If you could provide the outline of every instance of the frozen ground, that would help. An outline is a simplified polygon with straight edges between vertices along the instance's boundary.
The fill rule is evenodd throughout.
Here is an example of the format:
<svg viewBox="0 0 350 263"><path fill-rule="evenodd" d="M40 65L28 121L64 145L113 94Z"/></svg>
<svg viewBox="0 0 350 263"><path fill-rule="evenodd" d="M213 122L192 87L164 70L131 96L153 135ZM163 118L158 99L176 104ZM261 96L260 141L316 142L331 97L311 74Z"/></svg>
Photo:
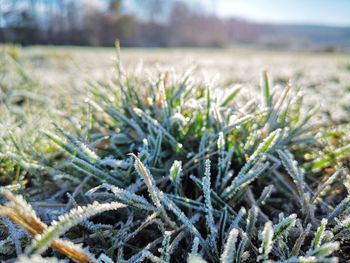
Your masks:
<svg viewBox="0 0 350 263"><path fill-rule="evenodd" d="M121 55L124 66L130 70L138 69L142 66L144 70L149 71L160 69L173 69L180 74L195 65L195 77L204 79L210 82L215 81L218 85L225 84L242 84L249 90L256 90L259 85L261 70L268 70L274 81L275 85L286 85L290 81L294 88L300 88L305 95L306 102L311 105L320 104L322 111L330 111L331 117L337 119L345 117L350 109L348 102L350 98L350 54L332 53L301 53L242 50L232 49L228 50L209 49L122 49ZM32 48L23 48L21 52L24 65L28 68L46 84L50 84L50 87L64 86L77 94L84 95L83 91L88 80L108 80L113 76L113 64L115 63L116 53L114 49L104 48L78 48L34 47Z"/></svg>

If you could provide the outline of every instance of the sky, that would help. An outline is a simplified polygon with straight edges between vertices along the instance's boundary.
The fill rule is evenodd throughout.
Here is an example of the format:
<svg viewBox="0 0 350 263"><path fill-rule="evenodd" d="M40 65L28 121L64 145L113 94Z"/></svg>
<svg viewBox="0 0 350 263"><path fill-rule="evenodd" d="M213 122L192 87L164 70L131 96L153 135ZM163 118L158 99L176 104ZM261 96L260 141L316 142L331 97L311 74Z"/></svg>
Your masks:
<svg viewBox="0 0 350 263"><path fill-rule="evenodd" d="M206 6L209 11L214 11L216 15L223 17L237 16L243 18L260 22L281 23L306 24L337 25L335 26L350 26L350 0L187 0L188 2L195 1L202 3Z"/></svg>
<svg viewBox="0 0 350 263"><path fill-rule="evenodd" d="M203 9L220 17L237 17L258 22L290 24L311 24L335 26L350 26L350 0L157 0L160 2L166 3L168 7L177 1L182 1L198 11ZM124 0L123 4L127 10L139 15L140 17L145 16L144 7L140 5L141 2L145 3L149 0ZM90 0L94 2L99 0Z"/></svg>

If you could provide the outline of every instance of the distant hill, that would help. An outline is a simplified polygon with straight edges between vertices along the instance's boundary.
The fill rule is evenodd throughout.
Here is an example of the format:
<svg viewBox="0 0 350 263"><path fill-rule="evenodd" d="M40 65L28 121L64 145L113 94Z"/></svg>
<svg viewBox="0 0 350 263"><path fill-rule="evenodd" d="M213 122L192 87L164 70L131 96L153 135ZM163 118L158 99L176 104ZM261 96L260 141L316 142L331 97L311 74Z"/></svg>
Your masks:
<svg viewBox="0 0 350 263"><path fill-rule="evenodd" d="M350 27L340 27L316 25L298 25L266 24L256 23L248 21L236 19L229 19L226 23L227 35L228 41L233 44L252 45L250 46L283 49L302 49L326 51L341 50L350 51Z"/></svg>

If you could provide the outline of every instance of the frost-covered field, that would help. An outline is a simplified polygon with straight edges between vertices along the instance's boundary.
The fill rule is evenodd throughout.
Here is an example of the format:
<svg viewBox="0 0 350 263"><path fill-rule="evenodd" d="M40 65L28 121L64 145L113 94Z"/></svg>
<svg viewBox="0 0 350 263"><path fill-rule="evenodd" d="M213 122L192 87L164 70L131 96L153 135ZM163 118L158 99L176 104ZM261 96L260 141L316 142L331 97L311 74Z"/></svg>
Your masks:
<svg viewBox="0 0 350 263"><path fill-rule="evenodd" d="M0 260L25 263L32 262L57 262L59 258L78 262L114 262L201 263L205 262L226 263L260 262L267 263L324 263L349 262L350 200L350 126L349 122L350 54L297 53L238 50L190 49L126 49L121 51L101 48L68 48L42 47L24 48L4 46L0 54L0 186L0 243Z"/></svg>
<svg viewBox="0 0 350 263"><path fill-rule="evenodd" d="M213 49L123 49L121 55L124 66L130 70L143 68L151 74L158 69L174 70L178 75L193 67L196 74L192 77L206 80L208 83L242 85L249 91L259 90L261 71L268 70L275 84L285 86L290 82L294 89L299 88L305 95L306 102L311 105L319 104L322 110L329 111L331 118L338 119L344 117L350 109L348 103L350 99L350 54L342 53L316 53L259 51L236 49L227 50ZM59 48L55 47L49 48L36 47L23 49L22 53L24 62L34 74L45 82L56 86L63 84L67 90L73 86L84 89L87 80L103 80L110 79L114 73L113 68L116 54L114 49L102 48Z"/></svg>

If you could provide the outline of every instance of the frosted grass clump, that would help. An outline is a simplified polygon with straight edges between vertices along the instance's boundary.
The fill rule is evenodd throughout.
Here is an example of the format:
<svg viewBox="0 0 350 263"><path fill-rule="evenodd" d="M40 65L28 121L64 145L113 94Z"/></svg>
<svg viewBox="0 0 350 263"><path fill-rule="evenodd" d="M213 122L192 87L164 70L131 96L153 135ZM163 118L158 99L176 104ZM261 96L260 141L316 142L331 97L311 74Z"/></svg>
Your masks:
<svg viewBox="0 0 350 263"><path fill-rule="evenodd" d="M333 128L314 126L315 111L303 110L300 96L295 97L291 86L273 87L266 71L262 77L260 96L250 96L245 89L238 87L228 90L195 80L193 72L187 72L183 77L173 76L170 71L152 75L149 81L142 73L126 72L119 60L114 81L91 83L91 96L81 108L85 119L77 121L76 116L67 116L73 125L55 126L56 131L45 129L46 138L52 142L44 155L21 151L21 146L14 137L2 157L12 160L12 164L6 166L5 172L16 166L27 173L41 171L31 178L19 175L16 184L0 190L2 195L0 213L2 217L0 226L4 247L0 251L8 259L12 259L22 252L27 254L18 260L32 259L45 251L45 256L69 259L78 262L257 262L332 262L350 260L345 251L344 240L348 240L350 202L347 191L348 184L345 178L349 165L347 158L350 143L347 126ZM31 235L13 234L19 226ZM12 194L9 189L25 196Z"/></svg>

